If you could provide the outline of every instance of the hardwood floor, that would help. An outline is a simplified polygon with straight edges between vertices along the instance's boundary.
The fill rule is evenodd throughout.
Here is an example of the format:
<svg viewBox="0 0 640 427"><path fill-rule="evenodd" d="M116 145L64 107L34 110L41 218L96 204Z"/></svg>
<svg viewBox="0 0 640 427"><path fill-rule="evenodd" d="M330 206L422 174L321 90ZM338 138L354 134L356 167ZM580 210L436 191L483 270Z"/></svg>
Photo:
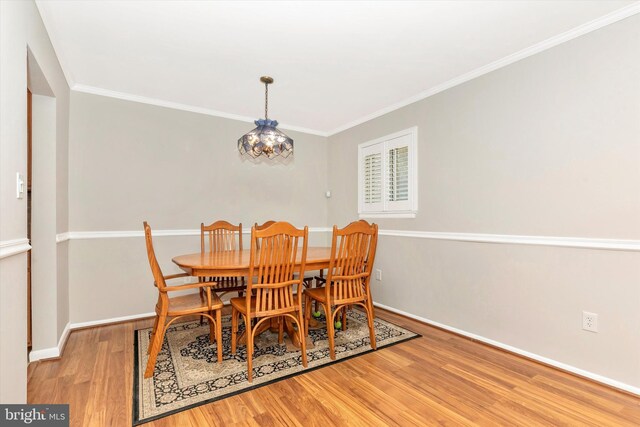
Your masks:
<svg viewBox="0 0 640 427"><path fill-rule="evenodd" d="M640 426L640 398L632 396L388 312L376 309L376 315L424 335L419 338L307 373L238 395L176 414L144 425L149 427L172 426L258 426L283 425L326 426L342 425L363 426L404 425L506 425L545 425ZM151 326L151 319L75 331L70 336L62 359L29 364L28 399L30 403L70 403L71 426L131 426L132 420L133 330Z"/></svg>

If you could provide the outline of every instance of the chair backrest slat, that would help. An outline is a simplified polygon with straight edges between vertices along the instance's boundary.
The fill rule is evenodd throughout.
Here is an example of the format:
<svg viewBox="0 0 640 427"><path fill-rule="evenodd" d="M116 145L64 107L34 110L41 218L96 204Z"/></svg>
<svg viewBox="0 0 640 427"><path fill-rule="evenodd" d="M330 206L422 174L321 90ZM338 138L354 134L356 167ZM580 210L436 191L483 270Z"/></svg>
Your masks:
<svg viewBox="0 0 640 427"><path fill-rule="evenodd" d="M333 296L336 305L362 300L366 295L369 284L376 251L378 227L375 223L371 225L365 221L360 220L352 223L341 229L333 226L331 258L327 277L326 298Z"/></svg>
<svg viewBox="0 0 640 427"><path fill-rule="evenodd" d="M253 293L256 300L256 315L261 316L273 315L291 312L299 308L294 303L294 287L300 290L305 267L308 236L308 227L299 230L287 222L276 222L260 230L253 226L251 234L251 249L249 278L246 295L248 307ZM299 258L298 278L293 278L296 271L296 263Z"/></svg>
<svg viewBox="0 0 640 427"><path fill-rule="evenodd" d="M260 231L265 229L276 223L276 222L277 221L269 220L260 225L257 223L254 224L254 226L257 231ZM258 250L260 247L258 243L258 245Z"/></svg>
<svg viewBox="0 0 640 427"><path fill-rule="evenodd" d="M238 249L239 250L243 250L242 239L242 223L236 226L226 221L221 220L205 226L204 223L201 223L201 252L205 252L206 246L205 242L208 242L208 251L210 252L229 251Z"/></svg>

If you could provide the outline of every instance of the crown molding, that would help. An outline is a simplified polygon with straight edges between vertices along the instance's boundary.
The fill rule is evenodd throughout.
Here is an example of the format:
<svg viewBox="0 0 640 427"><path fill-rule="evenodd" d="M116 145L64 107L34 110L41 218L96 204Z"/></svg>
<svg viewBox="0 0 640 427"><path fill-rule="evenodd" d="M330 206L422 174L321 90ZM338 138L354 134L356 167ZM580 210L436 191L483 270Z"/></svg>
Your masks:
<svg viewBox="0 0 640 427"><path fill-rule="evenodd" d="M357 119L344 124L330 131L324 131L280 123L279 128L325 137L329 137L396 110L439 93L456 86L551 48L634 15L640 13L640 1L627 6L524 49L435 86L413 96ZM252 123L255 118L164 100L105 89L75 82L63 57L58 55L59 62L72 91L103 96L152 105ZM41 13L44 22L46 27L47 18Z"/></svg>
<svg viewBox="0 0 640 427"><path fill-rule="evenodd" d="M236 120L253 124L256 119L251 117L234 114L206 108L148 97L110 90L92 86L76 83L70 89L74 91L124 100L134 102L174 109L229 119ZM319 136L328 137L328 133L317 130L281 123L279 123L278 128Z"/></svg>
<svg viewBox="0 0 640 427"><path fill-rule="evenodd" d="M31 247L29 243L29 239L25 238L20 238L22 239L17 239L0 241L0 259L15 255L29 251Z"/></svg>
<svg viewBox="0 0 640 427"><path fill-rule="evenodd" d="M419 93L411 97L350 122L336 128L328 132L328 136L332 136L376 118L424 99L506 66L581 36L634 15L640 13L640 1L632 4L586 23L505 57L471 71Z"/></svg>

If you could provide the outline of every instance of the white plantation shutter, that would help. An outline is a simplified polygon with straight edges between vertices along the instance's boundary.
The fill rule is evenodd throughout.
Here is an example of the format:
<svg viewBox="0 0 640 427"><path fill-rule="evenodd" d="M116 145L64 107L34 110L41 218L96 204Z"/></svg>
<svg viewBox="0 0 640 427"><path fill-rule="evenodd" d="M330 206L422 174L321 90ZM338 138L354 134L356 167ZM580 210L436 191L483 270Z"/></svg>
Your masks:
<svg viewBox="0 0 640 427"><path fill-rule="evenodd" d="M387 170L386 185L387 186L385 210L400 211L406 211L411 210L410 195L409 166L409 157L410 135L404 135L399 137L385 142L385 146Z"/></svg>
<svg viewBox="0 0 640 427"><path fill-rule="evenodd" d="M408 200L408 147L394 148L388 151L389 160L388 191L388 201L404 201Z"/></svg>
<svg viewBox="0 0 640 427"><path fill-rule="evenodd" d="M361 172L360 182L361 182L360 196L364 211L374 212L383 209L383 177L384 173L383 166L383 153L381 147L376 146L372 146L364 149L362 153Z"/></svg>
<svg viewBox="0 0 640 427"><path fill-rule="evenodd" d="M417 190L416 152L417 128L411 129L358 145L359 171L358 189L359 193L359 214L366 216L414 216L417 209Z"/></svg>
<svg viewBox="0 0 640 427"><path fill-rule="evenodd" d="M365 204L378 203L382 202L382 157L380 153L376 153L365 156L364 166L365 168L364 182L365 188Z"/></svg>

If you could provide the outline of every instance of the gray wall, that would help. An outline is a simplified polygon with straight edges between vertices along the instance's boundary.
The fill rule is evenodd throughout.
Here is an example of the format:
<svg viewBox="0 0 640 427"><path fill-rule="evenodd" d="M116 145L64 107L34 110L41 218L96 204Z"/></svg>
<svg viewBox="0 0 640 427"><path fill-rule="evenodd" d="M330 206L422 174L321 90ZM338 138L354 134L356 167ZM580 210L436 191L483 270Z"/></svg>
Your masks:
<svg viewBox="0 0 640 427"><path fill-rule="evenodd" d="M15 189L17 171L26 177L27 133L26 95L28 84L27 50L31 51L31 56L37 63L37 70L41 71L56 100L55 153L55 172L46 178L54 183L52 198L55 202L49 220L53 219L57 234L68 231L67 153L69 112L69 88L36 7L32 1L12 2L1 1L0 7L0 142L0 242L26 238L26 198L17 199ZM26 403L27 362L26 339L26 252L0 259L0 402L5 403ZM48 342L56 342L68 320L67 300L63 297L68 293L66 245L59 245L55 250L57 272L54 280L49 284L62 298L49 303L57 304L56 319L51 320L58 328L53 328L47 337ZM55 232L49 236L48 245L55 244Z"/></svg>
<svg viewBox="0 0 640 427"><path fill-rule="evenodd" d="M255 223L271 219L287 220L298 226L322 227L326 226L327 204L324 194L327 187L326 138L284 130L294 139L295 155L286 162L253 162L239 156L236 146L237 139L255 126L249 123L99 96L73 92L71 107L70 166L70 222L72 231L142 231L142 221L147 220L154 230L198 229L201 222L209 223L219 219L242 223L247 230ZM142 237L123 237L114 239L70 240L70 317L74 323L152 312L155 296ZM165 273L178 270L169 259L179 253L199 251L199 236L159 237L155 239ZM314 236L314 241L326 242L324 236Z"/></svg>
<svg viewBox="0 0 640 427"><path fill-rule="evenodd" d="M417 125L419 136L419 211L415 219L376 219L382 229L440 232L620 239L640 239L640 16L634 16L343 132L329 138L329 223L344 224L357 218L357 144ZM376 268L383 269L383 282L373 282L374 299L385 305L629 384L640 387L640 253L635 252L442 241L381 235ZM599 313L600 333L581 331L582 310Z"/></svg>
<svg viewBox="0 0 640 427"><path fill-rule="evenodd" d="M195 229L199 223L223 218L249 225L269 219L285 219L299 226L320 227L357 220L357 144L412 126L419 126L419 213L415 219L376 220L382 229L593 238L640 239L640 87L638 81L639 17L632 17L326 139L290 131L297 149L290 163L254 163L239 157L235 145L237 138L252 128L252 124L81 93L72 94L69 146L56 144L56 232L140 231L144 219L156 230ZM640 318L640 255L636 252L443 241L381 235L376 268L384 270L383 282L373 282L375 300L388 306L626 383L640 387L640 339L636 331ZM57 289L58 312L64 312L67 301L72 324L149 313L155 300L142 237L74 239L58 244L57 282L71 285ZM24 237L25 202L12 199L14 169L26 171L21 126L4 126L15 118L6 115L5 102L22 102L3 70L1 221L2 240ZM18 301L23 300L24 257L16 256L1 260L2 326L25 313ZM21 32L26 20L40 20L32 4L2 4L3 67L8 45L17 64L19 45L4 35ZM24 333L2 329L2 386L23 380L24 357L15 350ZM198 236L155 237L158 255L166 274L177 270L170 260L174 254L198 250ZM600 333L594 334L580 330L582 309L600 314ZM53 86L58 102L58 120L64 120L66 100L57 69ZM24 394L14 388L1 395L3 402ZM312 244L326 244L325 233L312 233ZM66 123L57 123L58 141L65 141ZM35 51L51 74L50 55ZM58 335L67 322L58 316ZM332 190L332 199L324 199L325 189ZM25 123L21 106L17 122Z"/></svg>

